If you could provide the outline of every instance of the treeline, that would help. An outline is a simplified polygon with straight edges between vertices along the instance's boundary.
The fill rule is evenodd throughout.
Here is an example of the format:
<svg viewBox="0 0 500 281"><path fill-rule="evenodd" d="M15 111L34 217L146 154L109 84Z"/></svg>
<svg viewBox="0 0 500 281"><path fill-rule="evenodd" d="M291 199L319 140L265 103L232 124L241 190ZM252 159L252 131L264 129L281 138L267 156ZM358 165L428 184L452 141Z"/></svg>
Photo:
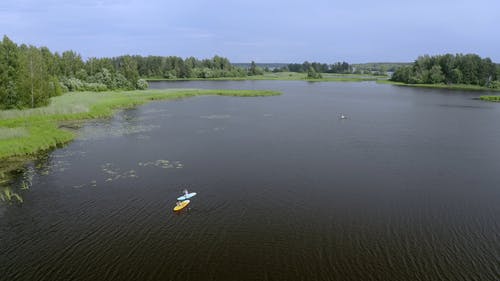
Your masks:
<svg viewBox="0 0 500 281"><path fill-rule="evenodd" d="M72 51L66 51L61 54L51 52L48 48L22 44L18 45L5 36L0 43L0 109L35 107L48 104L50 97L60 95L64 92L85 90L92 91L99 91L119 89L138 89L147 88L147 81L139 79L136 61L129 56L110 59L91 59L84 62L80 55Z"/></svg>
<svg viewBox="0 0 500 281"><path fill-rule="evenodd" d="M301 64L297 63L292 63L280 68L274 68L273 72L285 72L289 71L292 72L307 73L311 72L320 73L351 73L352 69L350 65L346 62L339 62L332 64L313 62L311 63L306 61Z"/></svg>
<svg viewBox="0 0 500 281"><path fill-rule="evenodd" d="M159 56L149 56L145 57L139 56L131 56L130 58L136 62L140 77L173 79L184 78L209 78L232 77L244 77L248 75L252 75L252 71L255 71L255 63L249 70L233 66L227 58L216 56L210 59L205 59L201 60L191 57L184 59L174 56L163 57Z"/></svg>
<svg viewBox="0 0 500 281"><path fill-rule="evenodd" d="M247 75L255 75L262 74L262 69L253 64L249 69L245 69L233 66L227 58L216 56L210 59L199 60L193 57L184 59L174 56L163 57L159 56L132 56L128 55L110 58L91 58L84 61L80 55L73 51L66 51L61 53L51 52L48 48L16 44L5 35L0 43L0 109L35 107L45 105L49 102L50 97L59 95L67 91L101 91L123 89L144 89L148 87L148 83L143 78L165 78L169 79L196 78L243 77Z"/></svg>
<svg viewBox="0 0 500 281"><path fill-rule="evenodd" d="M396 70L391 78L392 81L408 83L409 84L438 84L442 83L449 84L462 84L483 86L493 88L500 88L500 83L498 80L500 77L500 68L492 62L490 58L482 58L475 54L457 54L455 55L449 54L444 55L430 56L429 55L421 56L410 66L404 66Z"/></svg>

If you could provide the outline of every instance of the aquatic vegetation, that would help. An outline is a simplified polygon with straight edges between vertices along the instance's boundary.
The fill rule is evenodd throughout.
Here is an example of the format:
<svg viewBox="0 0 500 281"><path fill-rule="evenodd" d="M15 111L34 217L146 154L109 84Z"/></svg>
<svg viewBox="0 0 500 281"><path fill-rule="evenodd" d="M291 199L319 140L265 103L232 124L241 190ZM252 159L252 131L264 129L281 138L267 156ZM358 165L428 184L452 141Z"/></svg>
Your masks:
<svg viewBox="0 0 500 281"><path fill-rule="evenodd" d="M109 183L113 182L117 180L123 180L137 178L139 177L137 171L133 169L127 170L117 167L112 163L107 163L101 164L100 168L103 175L103 183ZM181 169L185 166L179 161L173 161L162 159L152 161L140 162L138 164L139 167L152 167L166 169ZM73 188L92 187L97 187L98 181L94 179L88 183L78 184L71 185Z"/></svg>
<svg viewBox="0 0 500 281"><path fill-rule="evenodd" d="M40 176L46 176L56 172L63 172L70 168L70 162L64 158L76 153L83 157L86 152L57 152L51 155L45 153L40 156L39 152L51 149L74 139L77 135L75 129L81 128L82 120L88 119L108 117L112 115L117 108L128 108L156 100L177 99L203 95L237 96L242 97L279 95L279 92L271 91L239 90L212 90L178 89L176 90L158 90L96 93L88 92L69 93L64 95L52 98L49 106L32 109L0 111L0 157L3 161L0 165L0 180L5 178L5 174L14 171L21 171L28 160L35 160L33 172ZM150 138L143 133L155 129L153 125L136 124L140 119L128 114L123 114L125 125L117 128L110 125L103 128L101 123L96 130L91 125L84 128L82 139L91 139L107 137L117 137L130 134L137 134L137 138L142 139ZM113 180L120 178L132 178L137 176L135 172L128 171L107 178ZM166 168L182 168L182 164L157 162L155 166ZM32 185L32 178L17 182L21 189L29 189ZM161 114L172 115L164 110L159 110ZM157 111L152 110L150 113L154 115ZM96 182L90 185L95 186Z"/></svg>
<svg viewBox="0 0 500 281"><path fill-rule="evenodd" d="M140 134L135 137L138 139L143 140L147 140L151 138L151 136L147 135Z"/></svg>
<svg viewBox="0 0 500 281"><path fill-rule="evenodd" d="M25 189L29 189L32 184L32 180L34 172L32 167L25 168L27 167L22 166L27 162L15 159L11 161L6 161L0 164L0 189L7 187L14 188Z"/></svg>
<svg viewBox="0 0 500 281"><path fill-rule="evenodd" d="M231 117L230 115L224 114L226 115L222 115L212 114L214 115L210 115L200 116L200 118L207 119L227 119Z"/></svg>
<svg viewBox="0 0 500 281"><path fill-rule="evenodd" d="M183 164L179 161L159 160L155 160L157 161L140 162L139 161L138 166L145 167L150 166L159 167L164 169L175 168L183 168Z"/></svg>
<svg viewBox="0 0 500 281"><path fill-rule="evenodd" d="M61 157L67 157L71 155L59 155L55 157L50 156L52 157L49 158L46 154L44 158L38 158L35 162L34 168L39 175L45 176L55 172L63 172L69 169L71 165L69 159L65 159ZM56 159L51 159L51 158L55 158Z"/></svg>
<svg viewBox="0 0 500 281"><path fill-rule="evenodd" d="M58 158L75 157L84 157L87 153L86 151L68 150L60 150L56 152L55 152L50 155L51 158Z"/></svg>
<svg viewBox="0 0 500 281"><path fill-rule="evenodd" d="M105 174L106 178L105 182L111 182L117 180L121 178L123 179L130 178L136 178L138 177L135 170L130 170L123 172L122 172L120 168L116 168L113 164L109 163L104 163L106 164L101 165L101 169L104 174ZM97 182L92 180L91 184L95 186Z"/></svg>
<svg viewBox="0 0 500 281"><path fill-rule="evenodd" d="M26 182L23 181L21 184L21 189L24 190L25 190L29 189L30 185Z"/></svg>
<svg viewBox="0 0 500 281"><path fill-rule="evenodd" d="M97 187L97 182L96 180L91 180L93 181L89 181L91 182L89 183L82 184L76 185L71 186L74 188L80 188L88 186L91 187Z"/></svg>
<svg viewBox="0 0 500 281"><path fill-rule="evenodd" d="M9 187L1 187L0 185L0 200L6 202L10 202L14 200L15 198L19 203L23 203L23 199L22 198L18 193L11 191L13 190Z"/></svg>
<svg viewBox="0 0 500 281"><path fill-rule="evenodd" d="M140 124L136 125L132 125L128 124L124 126L118 127L111 124L107 124L105 125L101 124L97 126L89 126L84 129L79 139L84 140L93 140L109 138L116 137L121 137L126 135L137 134L151 131L155 128L160 127L157 125L144 125Z"/></svg>
<svg viewBox="0 0 500 281"><path fill-rule="evenodd" d="M24 161L16 162L11 166L1 167L0 174L0 187L3 199L1 201L7 201L16 200L22 203L22 198L19 192L31 189L34 183L36 177L46 176L54 172L61 172L67 170L70 165L69 160L63 159L60 157L65 157L69 155L73 155L78 152L64 153L58 153L51 155L47 153L39 154L37 158L33 159L29 162ZM58 160L51 159L53 158Z"/></svg>
<svg viewBox="0 0 500 281"><path fill-rule="evenodd" d="M494 102L500 102L500 96L496 95L497 96L493 95L489 95L491 96L480 96L480 100Z"/></svg>
<svg viewBox="0 0 500 281"><path fill-rule="evenodd" d="M33 178L35 174L35 169L32 167L28 167L24 172L22 177L21 186L20 185L21 190L26 190L30 188L32 186L33 182Z"/></svg>

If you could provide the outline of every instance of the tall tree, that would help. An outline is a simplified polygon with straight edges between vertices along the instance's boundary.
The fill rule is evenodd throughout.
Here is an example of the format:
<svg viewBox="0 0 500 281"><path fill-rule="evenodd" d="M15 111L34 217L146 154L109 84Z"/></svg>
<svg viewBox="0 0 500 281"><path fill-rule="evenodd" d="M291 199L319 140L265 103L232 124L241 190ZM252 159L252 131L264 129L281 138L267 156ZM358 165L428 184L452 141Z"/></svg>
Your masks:
<svg viewBox="0 0 500 281"><path fill-rule="evenodd" d="M60 67L62 75L66 77L70 77L74 76L77 72L79 70L85 67L82 59L80 55L75 52L70 50L71 51L67 51L63 52L61 58L60 63Z"/></svg>
<svg viewBox="0 0 500 281"><path fill-rule="evenodd" d="M130 85L135 85L139 77L137 62L130 56L126 55L128 56L125 56L121 57L120 67L119 68L119 72L132 84Z"/></svg>
<svg viewBox="0 0 500 281"><path fill-rule="evenodd" d="M19 50L17 45L6 36L4 36L2 42L0 42L0 108L5 108L3 109L21 107L20 98L17 93L17 86L19 66Z"/></svg>
<svg viewBox="0 0 500 281"><path fill-rule="evenodd" d="M50 85L51 80L47 70L41 50L33 46L28 47L24 46L21 48L20 65L19 92L22 97L22 102L24 106L34 107L47 104L48 102L51 90Z"/></svg>
<svg viewBox="0 0 500 281"><path fill-rule="evenodd" d="M432 66L432 67L429 74L429 82L435 84L441 83L444 81L444 77L443 73L441 69L441 66L436 64L437 65Z"/></svg>
<svg viewBox="0 0 500 281"><path fill-rule="evenodd" d="M252 61L249 69L248 70L248 75L261 75L263 74L263 70L259 67L258 67L254 61Z"/></svg>

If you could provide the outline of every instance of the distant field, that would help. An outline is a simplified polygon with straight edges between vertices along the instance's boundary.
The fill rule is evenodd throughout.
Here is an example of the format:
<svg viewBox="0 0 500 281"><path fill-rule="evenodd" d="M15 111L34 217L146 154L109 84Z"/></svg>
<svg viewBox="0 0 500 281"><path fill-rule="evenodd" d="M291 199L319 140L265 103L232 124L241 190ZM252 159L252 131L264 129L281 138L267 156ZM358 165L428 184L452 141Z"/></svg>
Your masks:
<svg viewBox="0 0 500 281"><path fill-rule="evenodd" d="M210 78L182 78L176 79L154 78L148 78L147 81L180 81L213 80L281 80L299 80L325 82L355 82L370 81L374 81L382 79L387 79L387 76L377 76L362 74L344 74L326 73L322 73L323 78L319 79L307 79L305 73L289 72L267 72L262 75L249 76L243 77L232 77Z"/></svg>
<svg viewBox="0 0 500 281"><path fill-rule="evenodd" d="M377 63L367 63L353 64L351 65L357 69L357 70L376 71L382 71L380 70L387 71L393 71L403 66L411 66L412 64L411 62L405 63L407 62L395 62L397 63L391 62L381 62Z"/></svg>

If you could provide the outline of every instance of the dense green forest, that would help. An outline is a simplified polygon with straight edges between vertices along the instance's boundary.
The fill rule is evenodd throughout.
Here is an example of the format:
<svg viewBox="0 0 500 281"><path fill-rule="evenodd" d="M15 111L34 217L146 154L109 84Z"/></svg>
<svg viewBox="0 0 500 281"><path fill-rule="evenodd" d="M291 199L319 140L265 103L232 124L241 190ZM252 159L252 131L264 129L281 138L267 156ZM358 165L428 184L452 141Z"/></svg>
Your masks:
<svg viewBox="0 0 500 281"><path fill-rule="evenodd" d="M227 58L215 56L211 59L207 59L199 60L193 57L191 57L184 59L174 56L163 57L159 56L150 56L146 57L138 56L129 56L132 60L136 62L139 76L141 77L154 78L152 77L172 79L181 78L208 78L231 77L243 77L253 74L251 69L247 70L233 66ZM114 63L124 57L119 57L111 59Z"/></svg>
<svg viewBox="0 0 500 281"><path fill-rule="evenodd" d="M394 73L391 79L393 81L411 84L461 84L482 86L490 88L500 88L500 67L492 62L490 58L482 58L475 54L457 54L455 55L449 54L444 55L430 56L429 55L421 56L411 65L398 68Z"/></svg>
<svg viewBox="0 0 500 281"><path fill-rule="evenodd" d="M206 78L229 77L241 77L260 74L262 70L254 65L247 70L233 66L228 59L216 55L211 59L199 60L193 57L184 59L174 56L165 57L157 56L151 56L145 57L128 55L110 58L90 58L84 61L80 55L73 51L66 51L61 53L51 52L48 48L16 44L5 35L0 43L0 109L35 107L48 104L50 97L59 95L67 91L94 91L144 89L148 87L147 81L139 78L148 78L152 77L173 79L178 78Z"/></svg>

